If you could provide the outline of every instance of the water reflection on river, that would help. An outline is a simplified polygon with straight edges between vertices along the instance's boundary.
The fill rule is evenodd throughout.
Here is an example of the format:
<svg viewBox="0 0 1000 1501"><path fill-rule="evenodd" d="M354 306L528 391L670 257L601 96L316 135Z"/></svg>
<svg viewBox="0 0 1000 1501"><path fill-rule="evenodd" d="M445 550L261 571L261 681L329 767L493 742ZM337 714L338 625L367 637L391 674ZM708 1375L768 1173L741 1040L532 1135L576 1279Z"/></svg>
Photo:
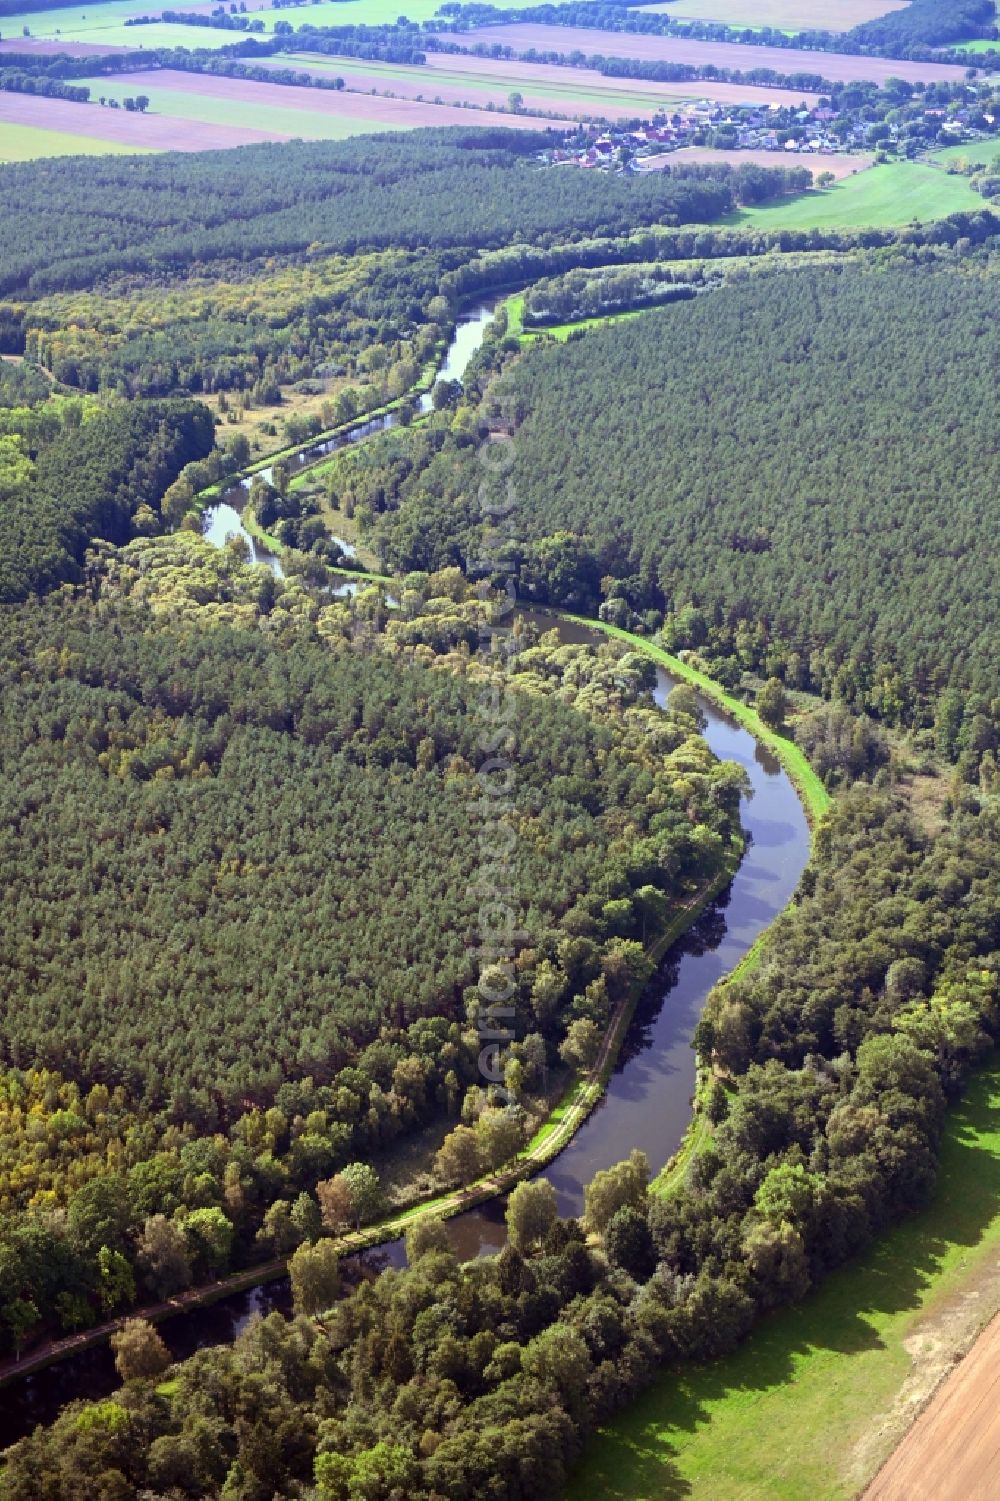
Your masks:
<svg viewBox="0 0 1000 1501"><path fill-rule="evenodd" d="M672 950L645 991L627 1035L605 1097L544 1176L553 1182L562 1214L579 1214L583 1205L583 1188L596 1171L623 1159L634 1146L645 1150L656 1173L676 1150L688 1124L695 1073L692 1034L711 987L734 966L764 928L789 902L809 854L808 828L799 799L779 763L743 728L706 700L699 699L707 718L706 739L718 757L739 762L749 774L754 796L743 807L743 824L750 837L749 849L731 885ZM75 1397L100 1398L119 1385L107 1345L77 1355L5 1388L0 1399L0 1447L13 1442L38 1422L50 1422L65 1403ZM166 1321L161 1330L175 1358L184 1358L201 1347L230 1342L255 1314L290 1310L290 1289L285 1278ZM449 1221L449 1234L456 1250L465 1260L497 1251L504 1245L504 1200L496 1200ZM233 531L247 538L256 558L280 571L280 562L244 530L238 511L226 499L206 514L207 535L220 546ZM344 1262L348 1278L406 1262L402 1240ZM526 612L543 629L558 628L563 641L604 643L607 638L583 625ZM658 669L655 697L663 705L673 684L667 674ZM469 321L492 311L485 303Z"/></svg>

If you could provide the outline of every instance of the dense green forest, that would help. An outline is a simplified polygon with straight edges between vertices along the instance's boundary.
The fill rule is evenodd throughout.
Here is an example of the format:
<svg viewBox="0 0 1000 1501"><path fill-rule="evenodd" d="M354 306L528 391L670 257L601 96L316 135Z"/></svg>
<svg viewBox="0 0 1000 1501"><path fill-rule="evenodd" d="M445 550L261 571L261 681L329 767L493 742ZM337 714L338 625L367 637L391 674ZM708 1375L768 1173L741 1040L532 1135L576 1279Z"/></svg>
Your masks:
<svg viewBox="0 0 1000 1501"><path fill-rule="evenodd" d="M734 274L722 289L589 335L565 347L538 345L513 362L482 408L482 421L506 420L517 425L515 481L523 519L520 584L530 597L593 610L601 603L601 578L615 578L628 608L661 611L669 649L694 648L724 676L748 670L841 698L892 723L941 721L955 694L967 695L963 745L975 758L996 748L996 576L986 538L996 534L998 493L994 388L989 372L997 357L995 256L925 264L921 257L896 252L885 259ZM372 537L387 561L432 566L473 554L477 527L460 434L438 431L390 441L345 460L339 486L371 520Z"/></svg>
<svg viewBox="0 0 1000 1501"><path fill-rule="evenodd" d="M154 522L163 494L185 466L206 456L213 447L214 434L209 412L197 403L181 401L116 406L86 411L80 402L56 400L49 407L0 410L0 602L16 600L75 575L88 540L95 534L123 542L131 534L133 519L142 506ZM15 392L33 391L31 374L24 374Z"/></svg>
<svg viewBox="0 0 1000 1501"><path fill-rule="evenodd" d="M70 162L57 159L2 169L10 209L0 225L0 293L86 288L111 275L161 274L215 261L304 252L311 246L351 255L362 248L485 247L555 236L565 241L586 233L622 233L646 223L705 222L727 213L734 201L726 182L711 177L652 174L639 178L540 170L533 158L547 137L499 128L432 130L358 138L338 143L290 143L191 155L173 154L122 161L111 157L95 160L84 182Z"/></svg>
<svg viewBox="0 0 1000 1501"><path fill-rule="evenodd" d="M282 387L326 373L342 375L360 383L383 378L387 395L397 395L412 385L424 363L434 355L448 319L448 305L434 302L441 278L454 268L454 255L389 252L371 255L311 257L251 265L241 261L218 263L181 281L156 278L111 289L54 293L27 304L9 304L28 355L66 385L87 391L114 390L131 397L234 390L263 401Z"/></svg>
<svg viewBox="0 0 1000 1501"><path fill-rule="evenodd" d="M557 1223L552 1192L545 1183L520 1188L507 1211L512 1241L499 1257L459 1267L440 1226L410 1231L410 1270L390 1271L335 1304L323 1318L257 1322L230 1347L202 1352L180 1366L168 1388L155 1389L166 1356L152 1334L137 1332L130 1379L115 1397L89 1409L80 1403L10 1451L0 1490L11 1501L75 1501L83 1485L102 1495L235 1496L257 1501L280 1495L335 1501L402 1494L414 1501L446 1496L455 1501L531 1501L556 1494L586 1435L644 1388L658 1369L727 1352L765 1311L796 1299L893 1219L925 1203L933 1183L944 1107L997 1036L996 815L967 794L954 805L947 829L934 842L917 829L895 794L860 787L847 794L822 833L799 900L777 926L763 966L749 980L720 988L699 1031L699 1047L718 1072L708 1108L715 1136L680 1189L667 1198L650 1191L642 1154L593 1180L583 1222ZM326 1259L298 1251L292 1278L303 1309L319 1311L333 1300L336 1277Z"/></svg>
<svg viewBox="0 0 1000 1501"><path fill-rule="evenodd" d="M460 573L406 580L403 617L388 619L377 593L331 603L184 532L92 554L84 584L0 615L0 856L6 900L0 951L0 1140L6 1158L0 1236L0 1331L6 1344L39 1327L76 1327L163 1280L142 1274L146 1221L212 1211L226 1251L202 1255L192 1227L177 1280L259 1253L267 1213L357 1157L374 1154L419 1122L455 1114L478 1077L478 915L476 809L482 795L479 703L494 669L475 650L486 605L467 603ZM516 968L518 1078L533 1086L575 1022L601 1028L645 962L641 941L652 912L662 914L722 868L735 830L742 775L711 757L689 704L665 713L651 705L649 664L612 646L599 653L524 634L507 694L518 737L516 885L524 934ZM111 1303L101 1297L101 1251L118 1259L122 1286ZM494 1166L524 1139L516 1112ZM45 1211L69 1202L69 1233ZM99 1228L75 1230L91 1214Z"/></svg>
<svg viewBox="0 0 1000 1501"><path fill-rule="evenodd" d="M0 1497L368 1501L549 1501L590 1433L663 1368L728 1351L765 1311L795 1298L931 1192L943 1111L1000 1036L996 672L996 219L985 212L923 228L791 234L705 222L800 184L787 172L698 168L641 179L539 169L538 139L498 128L155 159L4 169L11 202L0 228L0 345L25 363L0 363L0 766L0 1350L7 1354L270 1257L290 1257L300 1319L255 1325L231 1348L201 1353L158 1390L166 1354L150 1330L127 1330L118 1352L127 1385L111 1401L71 1411L5 1456ZM503 1255L460 1268L434 1223L411 1232L410 1265L340 1298L332 1234L379 1217L383 1174L397 1205L507 1165L652 969L647 941L733 859L744 774L710 754L689 688L654 707L652 661L622 646L570 647L521 623L501 664L479 649L503 602L483 573L482 443L509 435L517 522L506 554L519 598L593 613L682 651L792 734L837 796L795 899L749 971L716 989L698 1028L704 1147L664 1196L637 1155L589 1186L582 1223L559 1224L546 1184L517 1189ZM291 490L281 466L251 493L257 519L284 529L280 576L198 536L197 497L250 459L247 435L218 447L234 391L264 405L303 385L337 419L412 390L472 293L523 286L529 321L614 311L666 293L676 304L557 343L499 318L460 383L442 384L427 415L340 451ZM500 679L516 742L514 1030L500 1090L482 1078L480 1025L501 967L479 964L482 708ZM340 513L396 577L338 598L324 526ZM908 802L915 770L937 794Z"/></svg>
<svg viewBox="0 0 1000 1501"><path fill-rule="evenodd" d="M911 0L906 6L856 26L848 35L849 39L864 46L882 49L892 55L906 55L902 50L921 46L936 47L989 35L996 27L997 15L996 0L931 0Z"/></svg>

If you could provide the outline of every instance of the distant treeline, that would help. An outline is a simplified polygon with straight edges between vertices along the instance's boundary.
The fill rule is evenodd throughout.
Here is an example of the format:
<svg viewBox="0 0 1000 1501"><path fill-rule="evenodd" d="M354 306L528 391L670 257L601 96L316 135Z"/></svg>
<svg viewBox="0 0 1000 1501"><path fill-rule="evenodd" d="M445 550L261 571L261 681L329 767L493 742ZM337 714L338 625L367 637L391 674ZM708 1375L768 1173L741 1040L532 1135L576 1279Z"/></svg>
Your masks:
<svg viewBox="0 0 1000 1501"><path fill-rule="evenodd" d="M904 8L843 33L818 29L790 32L770 27L744 28L718 22L673 18L669 13L636 9L614 0L572 0L566 4L545 3L517 10L474 1L470 3L446 3L441 12L461 29L529 22L623 33L693 39L798 50L803 49L906 60L968 61L961 50L940 52L947 44L997 35L995 0L916 0Z"/></svg>
<svg viewBox="0 0 1000 1501"><path fill-rule="evenodd" d="M85 103L90 99L90 87L64 82L60 78L36 74L19 67L0 66L0 91L18 92ZM0 58L3 63L7 60Z"/></svg>

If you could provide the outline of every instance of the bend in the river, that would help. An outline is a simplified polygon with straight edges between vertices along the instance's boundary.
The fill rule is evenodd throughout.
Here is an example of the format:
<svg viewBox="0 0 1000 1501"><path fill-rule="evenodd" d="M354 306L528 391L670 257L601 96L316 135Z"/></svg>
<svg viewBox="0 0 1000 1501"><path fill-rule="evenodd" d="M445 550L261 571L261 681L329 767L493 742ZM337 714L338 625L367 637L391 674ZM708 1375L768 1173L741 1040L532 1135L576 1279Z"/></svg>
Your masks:
<svg viewBox="0 0 1000 1501"><path fill-rule="evenodd" d="M716 702L717 694L694 685L707 721L705 737L717 757L738 762L748 773L753 794L741 809L748 850L731 883L669 952L639 1001L602 1099L543 1174L556 1188L561 1213L575 1215L583 1208L583 1188L597 1170L612 1165L637 1146L647 1153L654 1174L674 1155L688 1127L696 1063L691 1038L711 988L735 966L792 897L810 852L807 813L779 757ZM104 1397L118 1385L110 1349L102 1342L5 1386L0 1412L0 1448L54 1416L72 1397ZM172 1317L163 1327L165 1339L178 1360L203 1347L232 1340L255 1313L290 1309L287 1278L246 1289ZM468 1259L500 1249L505 1241L503 1196L449 1219L449 1232L458 1254ZM482 337L491 310L484 301L456 330L456 336L474 322L476 338L466 337L460 357L442 367L450 374L461 374ZM566 617L538 616L542 627L557 626L565 641L603 641L613 632ZM367 1255L381 1265L401 1264L405 1255L399 1239ZM675 681L658 661L655 698L662 705ZM633 646L659 656L648 642L632 637ZM226 534L218 527L210 537L221 546Z"/></svg>

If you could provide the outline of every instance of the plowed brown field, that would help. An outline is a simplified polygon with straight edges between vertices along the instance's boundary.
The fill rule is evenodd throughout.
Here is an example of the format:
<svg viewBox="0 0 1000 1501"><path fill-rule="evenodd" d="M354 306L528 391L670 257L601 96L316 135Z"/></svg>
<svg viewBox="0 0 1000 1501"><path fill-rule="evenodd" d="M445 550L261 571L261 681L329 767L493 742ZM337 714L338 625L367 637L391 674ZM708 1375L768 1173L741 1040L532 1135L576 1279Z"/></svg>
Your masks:
<svg viewBox="0 0 1000 1501"><path fill-rule="evenodd" d="M863 1496L862 1501L995 1501L1000 1494L1000 1316L995 1318L941 1388Z"/></svg>
<svg viewBox="0 0 1000 1501"><path fill-rule="evenodd" d="M462 34L462 42L468 45L499 42L521 52L531 49L567 53L580 49L584 54L721 67L746 71L756 68L769 68L781 73L810 72L834 81L868 80L880 82L891 76L915 80L947 81L963 79L965 70L962 66L864 57L835 53L693 40L531 23L479 28Z"/></svg>

